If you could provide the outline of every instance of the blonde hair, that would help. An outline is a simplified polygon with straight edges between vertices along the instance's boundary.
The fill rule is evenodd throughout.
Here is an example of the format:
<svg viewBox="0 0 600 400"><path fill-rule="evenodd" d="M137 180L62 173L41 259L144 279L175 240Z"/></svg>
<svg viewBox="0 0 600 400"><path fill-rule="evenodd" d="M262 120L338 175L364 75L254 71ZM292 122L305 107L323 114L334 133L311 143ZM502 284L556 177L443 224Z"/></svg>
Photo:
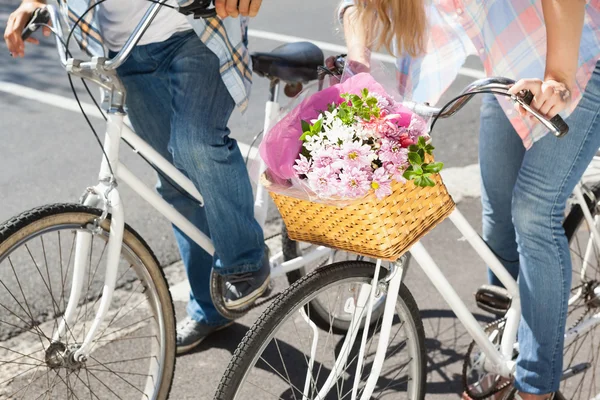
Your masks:
<svg viewBox="0 0 600 400"><path fill-rule="evenodd" d="M372 38L371 43L375 48L385 47L392 54L400 55L405 52L412 56L417 56L425 52L427 40L427 18L424 0L358 0L356 4L356 9L352 16L356 18L355 22L360 24L364 27L368 27ZM394 38L396 42L396 49L393 48Z"/></svg>

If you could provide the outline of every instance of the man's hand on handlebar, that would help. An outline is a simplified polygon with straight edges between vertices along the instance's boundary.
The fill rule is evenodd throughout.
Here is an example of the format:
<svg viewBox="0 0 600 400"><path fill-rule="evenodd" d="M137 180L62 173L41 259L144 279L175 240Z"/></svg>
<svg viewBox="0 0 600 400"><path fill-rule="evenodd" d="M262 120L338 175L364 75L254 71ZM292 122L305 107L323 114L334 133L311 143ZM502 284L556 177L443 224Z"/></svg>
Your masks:
<svg viewBox="0 0 600 400"><path fill-rule="evenodd" d="M25 53L25 46L21 36L24 28L26 27L36 9L44 7L47 3L39 1L24 1L9 17L5 31L4 38L9 51L13 57L24 57ZM52 33L48 27L43 27L43 35L48 36ZM25 41L35 44L40 43L37 39L30 37Z"/></svg>
<svg viewBox="0 0 600 400"><path fill-rule="evenodd" d="M255 17L257 14L261 6L262 0L215 0L214 2L216 10L218 16L223 19L230 16L235 18L239 16L246 16Z"/></svg>
<svg viewBox="0 0 600 400"><path fill-rule="evenodd" d="M549 119L553 118L562 111L567 108L571 99L571 93L565 84L551 79L544 81L537 79L521 79L512 86L509 91L510 94L517 94L524 90L529 90L534 96L531 106ZM528 116L531 118L535 118L524 109L517 103L515 107L523 117Z"/></svg>

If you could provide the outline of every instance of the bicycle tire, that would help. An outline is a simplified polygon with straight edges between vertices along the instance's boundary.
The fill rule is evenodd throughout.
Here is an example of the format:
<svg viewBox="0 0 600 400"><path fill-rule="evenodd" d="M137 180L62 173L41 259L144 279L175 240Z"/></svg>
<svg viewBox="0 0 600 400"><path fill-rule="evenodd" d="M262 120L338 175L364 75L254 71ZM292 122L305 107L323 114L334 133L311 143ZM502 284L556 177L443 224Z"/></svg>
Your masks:
<svg viewBox="0 0 600 400"><path fill-rule="evenodd" d="M315 270L296 282L276 299L252 326L236 350L221 380L215 396L215 400L230 400L235 399L238 390L248 370L252 365L277 329L289 315L295 313L310 296L334 283L349 279L361 279L364 283L372 280L375 268L371 263L356 261L348 261L334 264ZM417 346L418 377L412 379L416 387L417 399L424 399L426 380L425 335L417 304L406 286L402 283L399 293L398 302L410 319L409 324Z"/></svg>
<svg viewBox="0 0 600 400"><path fill-rule="evenodd" d="M319 327L326 330L329 329L330 319L330 313L326 306L317 298L307 305L311 320ZM303 255L300 247L300 243L289 238L285 224L282 229L282 250L284 262L292 260ZM340 318L333 316L331 326L333 333L345 333L349 328L350 320ZM288 272L286 275L288 282L291 285L303 277L307 275L307 270L304 266L298 269ZM342 261L340 260L327 260L326 264ZM364 258L355 254L355 260L361 260ZM322 267L324 265L317 265L316 268ZM346 261L353 261L351 260L343 260Z"/></svg>
<svg viewBox="0 0 600 400"><path fill-rule="evenodd" d="M156 375L146 375L145 379L140 377L148 386L152 379L155 383L143 389L147 398L164 400L168 398L172 384L175 369L176 339L175 321L173 305L164 273L154 254L142 237L129 226L125 225L122 256L126 261L123 265L131 263L125 272L133 271L140 281L135 285L127 280L123 287L123 292L127 293L127 301L137 294L135 288L141 289L141 296L135 298L136 304L138 299L151 299L149 310L158 321L160 340L156 340L158 347L150 346L159 350L159 356L152 357L148 356L149 372L157 371ZM54 204L40 207L23 213L9 220L0 226L0 266L3 260L9 260L12 266L11 257L18 257L17 251L25 246L31 255L30 247L34 245L38 238L44 246L43 235L58 233L59 253L61 247L60 240L62 229L72 232L73 236L78 232L87 230L91 222L102 214L101 210L77 204ZM144 321L137 321L137 325L129 325L135 314L147 309L136 309L139 304L132 308L127 308L127 312L116 319L121 309L126 309L123 307L118 309L106 327L96 338L100 341L104 335L108 338L102 341L110 343L97 346L96 354L98 358L100 353L105 353L105 348L118 340L117 331L107 332L107 328L127 316L126 322L132 331L121 332L123 341L132 340L135 332L145 329L143 325ZM127 373L117 370L113 359L112 369L94 357L94 353L90 353L90 360L95 359L95 363L90 363L90 367L80 365L77 374L77 378L84 369L93 375L91 365L96 365L96 379L100 383L105 384L97 376L101 374L99 370L102 365L102 373L110 372L115 375L112 382L105 386L114 395L118 385L126 386L116 378L120 376L122 380L131 383L128 379L124 379L121 375ZM110 227L110 216L101 224L99 234L107 237ZM47 357L45 368L54 371L59 376L62 367L50 366ZM45 259L49 285L52 290L51 283L55 275L50 276L47 259ZM41 350L47 354L50 347L57 342L50 344L45 348L40 335ZM53 298L51 307L59 307L61 300L65 302L66 298L62 298L57 301ZM93 298L87 297L83 299L86 309L85 313L88 314L88 305ZM49 320L55 323L63 315L59 313ZM66 382L67 389L74 396L75 384L70 388ZM52 398L55 389L54 385L47 390ZM119 360L119 363L130 363L134 360L140 359ZM64 261L61 256L60 265L62 274ZM95 315L94 305L91 305L91 315ZM91 397L93 393L91 383L88 387ZM15 337L19 338L24 332L16 332ZM25 295L22 288L23 299L29 308ZM80 299L79 311L84 309ZM65 367L65 375L72 374ZM31 330L37 329L33 325L33 313ZM88 297L91 284L88 280ZM71 329L76 330L77 320ZM97 295L96 302L100 299L102 295ZM75 342L75 333L70 332ZM117 356L121 357L122 353L116 352ZM68 268L70 261L67 261L67 276ZM111 308L114 308L115 296ZM139 260L139 265L132 265ZM44 257L46 257L46 249L44 248ZM91 382L88 373L88 384ZM147 396L150 390L153 395ZM65 295L64 287L61 295ZM85 321L83 333L85 337ZM92 255L90 255L90 264L91 266ZM3 282L2 287L8 288ZM3 368L8 368L4 362ZM50 296L54 297L51 289ZM68 278L61 276L61 280ZM43 281L44 276L40 273ZM94 275L98 269L97 265ZM85 382L79 386L86 385ZM123 273L122 278L127 274ZM13 299L18 303L17 298ZM138 392L142 391L137 387ZM100 257L104 255L104 250ZM31 259L35 261L33 255ZM1 392L0 397L4 397ZM97 264L101 265L100 260ZM73 250L71 246L71 255ZM21 282L18 287L21 288ZM115 381L119 381L117 385Z"/></svg>

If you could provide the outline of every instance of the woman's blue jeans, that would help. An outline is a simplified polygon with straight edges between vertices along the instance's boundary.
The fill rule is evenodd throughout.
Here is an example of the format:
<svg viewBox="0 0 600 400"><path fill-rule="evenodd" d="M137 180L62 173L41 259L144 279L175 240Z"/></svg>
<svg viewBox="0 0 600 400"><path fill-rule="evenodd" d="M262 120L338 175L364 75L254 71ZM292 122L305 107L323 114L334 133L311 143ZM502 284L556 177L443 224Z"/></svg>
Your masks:
<svg viewBox="0 0 600 400"><path fill-rule="evenodd" d="M216 250L215 260L175 226L175 234L191 287L190 299L187 309L188 313L194 320L210 325L219 325L225 322L212 303L209 290L211 267L221 274L252 272L261 268L264 249L263 231L254 217L252 189L244 161L236 141L229 136L228 122L235 104L221 78L218 57L208 49L192 30L175 34L167 41L137 47L118 73L126 88L128 113L137 134L190 178L203 196L205 207L201 207L160 176L157 189L161 196L212 239Z"/></svg>
<svg viewBox="0 0 600 400"><path fill-rule="evenodd" d="M599 62L576 110L567 120L570 130L567 136L559 139L550 134L537 142L527 151L493 95L486 95L481 110L481 123L479 143L482 184L483 222L483 238L513 276L518 277L522 307L522 319L518 334L520 349L517 365L515 386L521 391L534 394L544 394L558 391L563 365L563 349L567 307L571 282L571 263L569 247L562 224L567 199L600 146L600 66ZM491 283L501 285L496 277L490 273Z"/></svg>

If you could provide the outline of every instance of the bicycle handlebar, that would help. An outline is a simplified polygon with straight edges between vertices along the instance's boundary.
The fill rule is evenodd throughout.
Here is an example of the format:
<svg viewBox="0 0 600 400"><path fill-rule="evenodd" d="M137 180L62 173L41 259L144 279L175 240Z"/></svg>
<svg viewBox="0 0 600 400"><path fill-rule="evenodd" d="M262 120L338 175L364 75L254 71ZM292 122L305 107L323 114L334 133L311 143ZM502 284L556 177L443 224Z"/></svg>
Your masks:
<svg viewBox="0 0 600 400"><path fill-rule="evenodd" d="M54 28L54 32L57 37L57 45L61 61L63 67L67 67L67 52L63 29L60 20L59 12L55 6L51 5L45 7L37 10L33 13L30 21L27 25L22 34L22 38L25 40L42 25L51 22ZM104 60L101 67L103 71L114 71L124 63L130 55L133 49L138 43L166 1L160 2L155 2L148 9L136 27L123 47L113 59ZM211 18L216 16L216 8L209 8L213 1L211 0L196 0L189 10L179 10L186 15L192 15L196 18ZM99 66L96 61L77 63L77 68L81 71L91 71L96 70Z"/></svg>
<svg viewBox="0 0 600 400"><path fill-rule="evenodd" d="M446 110L430 106L426 104L410 102L404 104L418 114L442 118L447 118L452 116L465 106L477 93L486 90L494 90L507 93L511 86L514 85L515 81L507 78L499 77L492 77L478 80L472 83L463 90L461 95L465 95L452 103ZM562 137L569 132L569 127L559 114L549 119L530 106L533 99L533 94L528 90L518 95L512 95L511 99L519 104L527 111L533 115L551 132L557 137ZM334 61L335 73L341 76L345 66L345 55L336 57Z"/></svg>

